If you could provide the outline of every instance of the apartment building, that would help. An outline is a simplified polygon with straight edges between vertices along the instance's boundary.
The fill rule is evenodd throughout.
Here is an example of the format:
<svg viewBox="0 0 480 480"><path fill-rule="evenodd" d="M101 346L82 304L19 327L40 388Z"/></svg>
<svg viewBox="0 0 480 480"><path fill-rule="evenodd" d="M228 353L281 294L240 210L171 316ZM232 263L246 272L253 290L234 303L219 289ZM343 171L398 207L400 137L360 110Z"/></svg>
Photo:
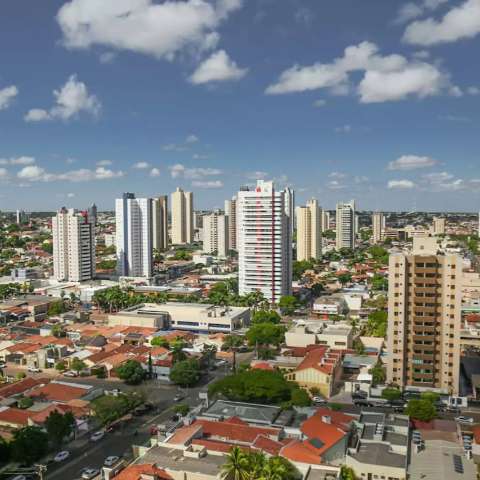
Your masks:
<svg viewBox="0 0 480 480"><path fill-rule="evenodd" d="M375 212L372 216L373 243L376 244L383 242L383 236L385 228L385 218L382 212Z"/></svg>
<svg viewBox="0 0 480 480"><path fill-rule="evenodd" d="M77 282L91 280L95 275L96 258L95 255L95 227L91 220L86 212L77 212L73 209L67 209L63 207L52 220L53 256L54 278L59 281L70 281Z"/></svg>
<svg viewBox="0 0 480 480"><path fill-rule="evenodd" d="M203 221L203 252L209 254L215 253L219 256L224 257L228 256L229 246L229 218L225 215L217 213L212 213L212 214L204 216Z"/></svg>
<svg viewBox="0 0 480 480"><path fill-rule="evenodd" d="M355 241L357 226L356 210L355 201L352 200L350 203L338 203L336 207L336 249L341 250L342 248L355 249Z"/></svg>
<svg viewBox="0 0 480 480"><path fill-rule="evenodd" d="M225 214L228 218L228 242L230 250L237 250L237 199L234 195L231 200L226 200L224 210L225 208Z"/></svg>
<svg viewBox="0 0 480 480"><path fill-rule="evenodd" d="M171 228L172 244L177 245L193 243L194 238L194 224L193 220L194 216L193 197L193 192L185 192L181 189L177 187L176 191L171 194L172 206L172 224Z"/></svg>
<svg viewBox="0 0 480 480"><path fill-rule="evenodd" d="M293 202L293 193L288 190L277 191L273 182L258 180L255 189L249 190L243 189L238 193L237 214L237 243L239 255L239 294L243 295L254 292L259 291L272 303L278 302L281 296L290 294L292 278L291 274L292 262L291 248L292 242L292 220L289 216Z"/></svg>
<svg viewBox="0 0 480 480"><path fill-rule="evenodd" d="M443 217L434 217L433 222L433 234L436 235L445 235L446 229L446 219Z"/></svg>
<svg viewBox="0 0 480 480"><path fill-rule="evenodd" d="M460 345L462 285L462 261L457 255L437 255L436 243L430 238L414 238L414 249L412 255L396 254L390 256L389 273L389 303L388 350L390 354L387 370L387 381L403 387L409 386L436 389L443 392L457 394L459 386Z"/></svg>
<svg viewBox="0 0 480 480"><path fill-rule="evenodd" d="M322 213L322 224L321 229L322 227L322 232L324 232L330 229L330 212L326 210L323 210Z"/></svg>
<svg viewBox="0 0 480 480"><path fill-rule="evenodd" d="M322 211L316 199L312 199L307 202L306 206L300 206L296 208L297 236L297 260L301 261L303 260L320 259L322 251Z"/></svg>
<svg viewBox="0 0 480 480"><path fill-rule="evenodd" d="M121 199L116 199L116 241L117 271L120 276L139 277L150 277L152 274L152 257L153 253L152 244L152 203L151 199L145 198L135 198L134 193L124 193Z"/></svg>
<svg viewBox="0 0 480 480"><path fill-rule="evenodd" d="M163 195L156 198L152 199L152 248L161 251L168 249L169 242L168 229L168 195Z"/></svg>

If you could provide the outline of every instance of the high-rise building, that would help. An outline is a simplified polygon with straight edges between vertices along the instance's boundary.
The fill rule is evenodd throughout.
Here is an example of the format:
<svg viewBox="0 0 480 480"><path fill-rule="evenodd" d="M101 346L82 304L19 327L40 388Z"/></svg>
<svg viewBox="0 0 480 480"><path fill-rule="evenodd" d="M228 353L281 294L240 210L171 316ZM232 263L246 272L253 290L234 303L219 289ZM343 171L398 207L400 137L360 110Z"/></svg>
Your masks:
<svg viewBox="0 0 480 480"><path fill-rule="evenodd" d="M336 207L336 249L339 250L343 248L354 249L355 247L355 243L357 224L355 201L352 200L350 203L338 203Z"/></svg>
<svg viewBox="0 0 480 480"><path fill-rule="evenodd" d="M436 235L445 235L446 227L446 219L443 217L434 217L433 222L433 234Z"/></svg>
<svg viewBox="0 0 480 480"><path fill-rule="evenodd" d="M321 225L322 232L324 232L330 229L330 212L326 210L322 210L322 227Z"/></svg>
<svg viewBox="0 0 480 480"><path fill-rule="evenodd" d="M124 193L121 199L116 199L116 241L117 263L117 271L120 276L137 277L151 277L152 273L152 258L153 254L152 239L152 200L147 198L135 198L134 193Z"/></svg>
<svg viewBox="0 0 480 480"><path fill-rule="evenodd" d="M258 180L257 185L253 190L242 189L237 195L237 245L239 256L239 293L243 295L258 291L263 293L270 302L275 303L279 301L280 297L291 293L292 243L291 219L287 214L293 201L292 191L276 191L273 182Z"/></svg>
<svg viewBox="0 0 480 480"><path fill-rule="evenodd" d="M193 192L184 192L182 189L178 188L171 195L172 204L171 208L172 216L172 227L171 231L172 235L172 244L178 245L192 243L194 239L194 227L193 218L194 214L193 201Z"/></svg>
<svg viewBox="0 0 480 480"><path fill-rule="evenodd" d="M97 207L95 203L93 203L88 209L88 216L94 226L97 226L98 220L98 211Z"/></svg>
<svg viewBox="0 0 480 480"><path fill-rule="evenodd" d="M168 195L163 195L152 199L152 248L161 251L167 250L169 245L168 228Z"/></svg>
<svg viewBox="0 0 480 480"><path fill-rule="evenodd" d="M229 246L228 240L229 236L229 217L218 213L211 213L213 214L203 216L203 252L210 254L215 253L219 256L224 257L228 256Z"/></svg>
<svg viewBox="0 0 480 480"><path fill-rule="evenodd" d="M385 228L385 218L382 212L375 212L372 216L373 243L377 244L383 242L383 236Z"/></svg>
<svg viewBox="0 0 480 480"><path fill-rule="evenodd" d="M460 257L453 255L437 255L437 245L435 237L415 237L413 255L391 254L389 266L388 341L389 361L387 365L387 381L403 387L410 386L440 389L446 393L457 394L459 386L460 354L461 304L462 262Z"/></svg>
<svg viewBox="0 0 480 480"><path fill-rule="evenodd" d="M78 213L73 209L67 209L63 207L52 220L53 256L54 278L59 281L70 281L77 282L91 280L95 275L96 260L95 257L95 229L94 225L88 216L87 212Z"/></svg>
<svg viewBox="0 0 480 480"><path fill-rule="evenodd" d="M27 223L29 219L29 215L23 210L18 210L17 208L16 213L16 223L20 225L21 224Z"/></svg>
<svg viewBox="0 0 480 480"><path fill-rule="evenodd" d="M229 249L233 250L237 250L237 199L234 195L231 200L225 200L225 214L228 218L228 223L229 233L228 237Z"/></svg>
<svg viewBox="0 0 480 480"><path fill-rule="evenodd" d="M297 248L297 260L321 259L322 249L322 231L321 227L322 215L322 211L318 204L318 200L312 199L307 202L306 206L300 206L296 208L296 212L297 238L296 242Z"/></svg>

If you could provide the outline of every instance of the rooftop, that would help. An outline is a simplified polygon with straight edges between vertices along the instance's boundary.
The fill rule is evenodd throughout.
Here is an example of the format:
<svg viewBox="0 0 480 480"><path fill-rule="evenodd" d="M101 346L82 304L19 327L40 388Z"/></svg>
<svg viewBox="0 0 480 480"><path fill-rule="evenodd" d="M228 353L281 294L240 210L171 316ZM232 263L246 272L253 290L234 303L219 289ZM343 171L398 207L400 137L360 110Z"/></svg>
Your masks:
<svg viewBox="0 0 480 480"><path fill-rule="evenodd" d="M225 418L237 417L249 423L268 425L272 425L280 414L281 408L274 406L248 403L234 402L223 400L217 400L205 411L202 413L202 417L208 417L217 419L222 417Z"/></svg>
<svg viewBox="0 0 480 480"><path fill-rule="evenodd" d="M406 456L404 455L393 453L388 445L380 443L365 443L361 443L360 447L357 453L350 454L350 456L359 462L366 464L384 466L396 468L406 468Z"/></svg>

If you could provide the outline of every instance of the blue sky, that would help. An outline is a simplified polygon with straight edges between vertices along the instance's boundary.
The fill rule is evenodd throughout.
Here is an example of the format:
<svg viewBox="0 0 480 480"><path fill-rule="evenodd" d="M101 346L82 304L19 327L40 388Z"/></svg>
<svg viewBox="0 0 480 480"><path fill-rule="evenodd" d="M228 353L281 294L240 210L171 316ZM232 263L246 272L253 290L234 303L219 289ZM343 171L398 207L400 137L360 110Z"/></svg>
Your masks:
<svg viewBox="0 0 480 480"><path fill-rule="evenodd" d="M315 196L328 209L338 201L355 198L361 209L409 210L413 209L478 211L480 202L480 61L480 0L416 0L412 2L389 0L180 0L176 1L132 0L4 0L0 11L0 209L56 209L63 205L81 208L94 201L102 208L113 209L115 196L130 190L139 196L169 193L179 186L195 192L196 208L219 207L243 185L260 178L275 179L279 185L289 184L297 191L297 204Z"/></svg>

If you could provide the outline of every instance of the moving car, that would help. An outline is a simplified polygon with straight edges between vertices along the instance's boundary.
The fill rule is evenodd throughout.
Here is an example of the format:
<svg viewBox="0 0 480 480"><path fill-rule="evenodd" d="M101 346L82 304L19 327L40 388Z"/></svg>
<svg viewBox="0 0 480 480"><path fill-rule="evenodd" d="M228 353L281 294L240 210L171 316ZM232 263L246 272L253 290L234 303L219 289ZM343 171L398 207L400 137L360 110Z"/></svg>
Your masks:
<svg viewBox="0 0 480 480"><path fill-rule="evenodd" d="M94 478L100 474L100 471L97 469L91 468L87 468L82 471L81 478L86 480L90 480Z"/></svg>
<svg viewBox="0 0 480 480"><path fill-rule="evenodd" d="M90 441L95 442L99 441L100 440L105 436L105 431L103 430L101 430L94 433L90 436Z"/></svg>
<svg viewBox="0 0 480 480"><path fill-rule="evenodd" d="M105 459L104 464L104 465L108 467L112 466L118 462L119 458L118 456L109 456Z"/></svg>
<svg viewBox="0 0 480 480"><path fill-rule="evenodd" d="M68 451L61 451L54 457L54 461L57 462L61 462L65 460L70 456L70 452Z"/></svg>
<svg viewBox="0 0 480 480"><path fill-rule="evenodd" d="M183 400L186 397L180 393L178 393L174 396L173 401L176 402Z"/></svg>
<svg viewBox="0 0 480 480"><path fill-rule="evenodd" d="M465 424L469 424L474 423L474 419L471 417L461 416L459 416L455 418L455 421L458 423Z"/></svg>

